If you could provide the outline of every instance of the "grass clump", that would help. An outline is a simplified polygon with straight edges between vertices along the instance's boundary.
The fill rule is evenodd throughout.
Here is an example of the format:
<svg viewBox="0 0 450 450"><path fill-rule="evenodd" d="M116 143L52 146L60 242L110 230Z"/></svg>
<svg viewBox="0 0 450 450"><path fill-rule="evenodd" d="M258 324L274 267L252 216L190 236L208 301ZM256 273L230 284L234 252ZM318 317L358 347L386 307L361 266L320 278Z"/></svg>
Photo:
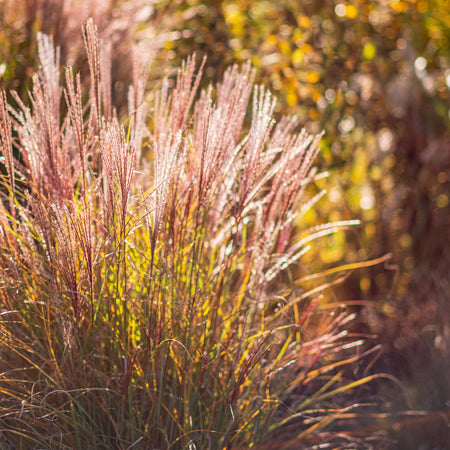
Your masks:
<svg viewBox="0 0 450 450"><path fill-rule="evenodd" d="M306 187L318 176L311 167L320 137L296 131L296 118L273 119L274 98L261 87L253 87L253 73L248 65L230 68L219 86L197 93L202 70L190 58L177 73L176 80L165 79L152 92L145 89L151 60L141 48L133 60L134 82L129 91L129 116L120 122L112 106L110 78L92 20L83 28L90 70L90 90L85 100L80 77L65 69L65 87L61 87L58 52L49 36L39 35L40 71L34 78L28 107L15 95L16 107L7 106L5 93L1 95L0 120L1 149L6 169L1 181L0 226L0 444L4 448L235 448L267 441L280 427L299 443L349 412L352 406L342 395L369 380L347 381L341 368L361 357L353 350L362 343L344 330L353 316L344 310L322 310L318 301L327 284L306 287L306 282L286 280L312 241L355 222L332 223L301 231L298 220L320 196L308 196ZM252 95L252 115L247 112Z"/></svg>

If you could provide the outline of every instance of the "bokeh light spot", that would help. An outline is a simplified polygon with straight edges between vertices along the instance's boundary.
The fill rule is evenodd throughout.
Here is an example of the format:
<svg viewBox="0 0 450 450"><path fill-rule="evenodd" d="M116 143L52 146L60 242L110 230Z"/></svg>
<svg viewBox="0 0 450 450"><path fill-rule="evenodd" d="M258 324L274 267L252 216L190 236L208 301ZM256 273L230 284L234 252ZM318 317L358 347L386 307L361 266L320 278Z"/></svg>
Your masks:
<svg viewBox="0 0 450 450"><path fill-rule="evenodd" d="M446 183L444 182L448 181L448 176L446 172L440 172L437 177L437 181L441 184Z"/></svg>
<svg viewBox="0 0 450 450"><path fill-rule="evenodd" d="M420 13L424 13L428 10L428 6L426 1L422 0L419 0L417 3L416 7L418 12Z"/></svg>
<svg viewBox="0 0 450 450"><path fill-rule="evenodd" d="M326 98L328 102L333 103L336 98L336 91L333 89L327 89L325 92L325 98Z"/></svg>
<svg viewBox="0 0 450 450"><path fill-rule="evenodd" d="M317 83L320 79L320 75L316 72L308 72L307 77L308 82L311 83Z"/></svg>
<svg viewBox="0 0 450 450"><path fill-rule="evenodd" d="M311 21L309 17L303 15L299 15L301 16L297 17L297 22L300 27L308 29L311 25Z"/></svg>
<svg viewBox="0 0 450 450"><path fill-rule="evenodd" d="M449 203L449 199L447 195L448 194L440 194L436 199L436 204L438 208L443 208L447 207Z"/></svg>
<svg viewBox="0 0 450 450"><path fill-rule="evenodd" d="M338 125L340 131L345 134L345 133L349 133L355 126L355 121L353 117L349 117L344 119Z"/></svg>
<svg viewBox="0 0 450 450"><path fill-rule="evenodd" d="M382 128L378 133L378 143L379 147L382 152L387 152L391 150L393 146L394 140L394 136L391 130L387 128Z"/></svg>
<svg viewBox="0 0 450 450"><path fill-rule="evenodd" d="M369 42L364 45L362 53L364 59L368 60L372 60L376 55L377 51L376 46L372 43L374 42Z"/></svg>
<svg viewBox="0 0 450 450"><path fill-rule="evenodd" d="M427 66L427 61L423 56L422 58L421 56L416 58L414 63L415 71L418 77L421 78L424 76L424 73Z"/></svg>
<svg viewBox="0 0 450 450"><path fill-rule="evenodd" d="M353 19L357 17L358 15L358 9L353 5L347 5L346 8L346 15L349 19Z"/></svg>
<svg viewBox="0 0 450 450"><path fill-rule="evenodd" d="M393 10L399 13L403 13L407 11L408 11L408 5L405 1L399 0L391 0L390 5Z"/></svg>
<svg viewBox="0 0 450 450"><path fill-rule="evenodd" d="M404 233L399 237L399 242L400 246L404 249L406 249L410 248L412 241L410 234Z"/></svg>
<svg viewBox="0 0 450 450"><path fill-rule="evenodd" d="M372 190L370 186L364 186L361 191L361 196L359 204L360 204L361 209L365 210L369 210L373 208L375 204L375 199Z"/></svg>
<svg viewBox="0 0 450 450"><path fill-rule="evenodd" d="M446 84L449 89L450 87L450 69L448 69L444 72Z"/></svg>
<svg viewBox="0 0 450 450"><path fill-rule="evenodd" d="M360 281L360 288L363 292L367 292L370 289L371 283L370 279L367 277L362 277Z"/></svg>
<svg viewBox="0 0 450 450"><path fill-rule="evenodd" d="M345 17L346 15L346 11L347 9L345 5L341 3L340 3L336 5L335 10L335 14L339 17Z"/></svg>

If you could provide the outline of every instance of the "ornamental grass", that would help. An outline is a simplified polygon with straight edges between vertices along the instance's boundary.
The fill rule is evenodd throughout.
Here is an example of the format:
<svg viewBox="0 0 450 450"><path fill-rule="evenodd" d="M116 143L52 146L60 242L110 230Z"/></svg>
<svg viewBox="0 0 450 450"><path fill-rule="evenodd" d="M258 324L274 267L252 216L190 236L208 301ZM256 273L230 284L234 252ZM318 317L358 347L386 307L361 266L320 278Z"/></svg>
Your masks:
<svg viewBox="0 0 450 450"><path fill-rule="evenodd" d="M27 100L13 93L0 95L0 139L4 169L1 176L0 233L0 444L1 448L103 449L201 449L246 448L283 440L283 433L302 447L339 420L351 416L359 406L352 394L374 376L353 377L350 368L375 349L361 351L363 340L346 330L355 316L344 307L325 304L321 296L337 280L324 275L339 274L339 270L296 277L302 256L311 249L315 240L357 223L353 221L322 224L305 230L300 219L321 198L309 188L321 174L313 167L320 137L299 130L296 117L274 118L275 100L269 92L254 84L251 66L230 67L219 84L200 91L203 64L190 57L174 75L147 86L153 52L140 45L129 63L134 82L129 88L127 117L119 117L114 108L107 43L99 41L92 19L82 28L90 72L88 81L70 67L60 69L59 50L48 35L38 35L40 65Z"/></svg>

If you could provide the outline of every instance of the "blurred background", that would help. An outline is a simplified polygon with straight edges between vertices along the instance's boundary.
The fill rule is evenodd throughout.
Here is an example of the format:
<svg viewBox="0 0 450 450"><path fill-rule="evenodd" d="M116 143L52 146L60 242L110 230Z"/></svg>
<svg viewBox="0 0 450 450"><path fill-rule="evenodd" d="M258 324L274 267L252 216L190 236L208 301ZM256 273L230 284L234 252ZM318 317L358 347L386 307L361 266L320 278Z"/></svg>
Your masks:
<svg viewBox="0 0 450 450"><path fill-rule="evenodd" d="M140 40L161 49L153 76L155 81L195 51L199 58L207 55L205 83L220 80L227 65L250 60L256 70L257 82L266 85L278 98L277 115L295 114L310 132L325 131L318 166L330 174L316 184L328 192L304 219L302 226L348 219L361 219L359 227L320 241L301 263L310 272L391 255L387 262L354 271L334 290L327 301L345 301L360 314L355 332L376 336L370 341L382 344L384 349L369 371L390 373L400 380L403 390L391 382L375 386L387 414L412 409L426 414L396 421L390 429L391 437L400 441L399 448L448 448L450 412L450 143L450 2L446 0L280 0L276 2L260 0L210 1L191 0L157 1L101 1L26 0L19 2L0 0L0 86L25 93L36 65L36 31L50 32L61 47L61 60L82 70L85 65L80 23L92 15L102 37L112 37L114 46L112 70L117 108L126 105L126 87L132 75L122 60L129 55L132 42Z"/></svg>

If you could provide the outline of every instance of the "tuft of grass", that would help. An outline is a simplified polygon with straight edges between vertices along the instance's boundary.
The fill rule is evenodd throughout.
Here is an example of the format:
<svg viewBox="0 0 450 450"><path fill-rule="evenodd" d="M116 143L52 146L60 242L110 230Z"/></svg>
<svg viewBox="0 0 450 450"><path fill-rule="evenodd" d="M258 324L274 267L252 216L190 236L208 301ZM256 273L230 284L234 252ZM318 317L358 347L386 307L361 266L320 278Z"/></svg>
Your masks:
<svg viewBox="0 0 450 450"><path fill-rule="evenodd" d="M361 406L344 395L353 393L373 377L348 380L345 369L370 352L358 352L363 340L345 331L354 316L342 308L323 308L320 300L322 292L340 279L313 284L321 276L285 283L313 241L357 222L351 221L322 225L312 230L302 230L300 218L320 196L309 196L308 187L319 175L312 167L320 137L297 131L297 118L273 119L275 99L261 87L253 85L253 73L249 65L229 68L221 84L198 93L202 71L190 57L173 79L166 78L151 92L145 88L151 60L140 55L134 58L134 83L130 88L128 117L119 122L111 105L109 63L100 57L96 26L89 20L83 30L91 77L87 100L83 102L85 82L68 67L65 72L65 86L61 86L58 50L48 36L39 35L40 70L33 79L29 108L16 96L17 107L7 106L4 92L0 97L0 137L6 172L1 181L0 224L0 439L2 448L244 448L279 437L282 429L299 444Z"/></svg>

